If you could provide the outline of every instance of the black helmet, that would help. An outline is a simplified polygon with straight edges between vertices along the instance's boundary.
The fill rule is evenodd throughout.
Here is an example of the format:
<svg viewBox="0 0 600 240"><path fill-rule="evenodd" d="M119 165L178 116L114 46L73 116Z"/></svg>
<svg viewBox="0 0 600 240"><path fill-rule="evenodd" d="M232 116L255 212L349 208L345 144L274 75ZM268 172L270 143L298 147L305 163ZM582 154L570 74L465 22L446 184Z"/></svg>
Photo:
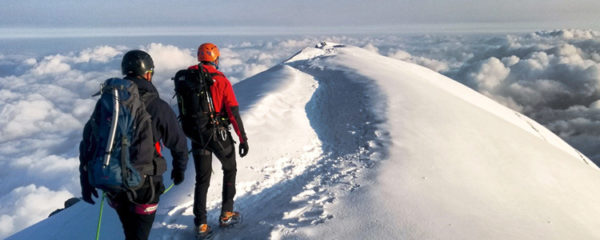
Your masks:
<svg viewBox="0 0 600 240"><path fill-rule="evenodd" d="M123 75L134 76L142 76L149 71L153 73L154 65L152 58L149 54L141 50L131 50L124 55L122 60L121 67Z"/></svg>

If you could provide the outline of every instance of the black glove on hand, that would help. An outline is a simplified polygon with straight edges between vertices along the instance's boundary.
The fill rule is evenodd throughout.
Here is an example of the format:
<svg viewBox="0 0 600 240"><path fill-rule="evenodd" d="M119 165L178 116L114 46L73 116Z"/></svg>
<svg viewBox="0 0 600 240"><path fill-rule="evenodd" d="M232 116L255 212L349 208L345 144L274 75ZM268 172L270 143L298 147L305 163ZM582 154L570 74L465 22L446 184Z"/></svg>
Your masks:
<svg viewBox="0 0 600 240"><path fill-rule="evenodd" d="M241 144L240 142L239 149L239 153L240 157L243 157L247 155L249 148L248 143L246 142L242 142Z"/></svg>
<svg viewBox="0 0 600 240"><path fill-rule="evenodd" d="M89 203L93 205L95 203L92 198L91 196L94 195L97 199L98 195L98 194L95 188L91 186L82 186L82 198L84 201Z"/></svg>
<svg viewBox="0 0 600 240"><path fill-rule="evenodd" d="M184 171L174 169L171 173L171 179L172 179L174 184L177 185L179 185L182 181L183 183L184 177Z"/></svg>

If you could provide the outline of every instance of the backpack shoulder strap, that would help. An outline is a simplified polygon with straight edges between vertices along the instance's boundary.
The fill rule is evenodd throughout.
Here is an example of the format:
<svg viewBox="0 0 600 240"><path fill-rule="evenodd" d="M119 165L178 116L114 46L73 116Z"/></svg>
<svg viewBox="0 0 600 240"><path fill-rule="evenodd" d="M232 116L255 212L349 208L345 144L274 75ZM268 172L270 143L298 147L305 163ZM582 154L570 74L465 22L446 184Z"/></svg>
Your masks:
<svg viewBox="0 0 600 240"><path fill-rule="evenodd" d="M217 123L215 119L216 119L215 113L216 113L212 96L212 93L210 87L213 83L213 79L209 72L203 67L201 63L198 65L200 78L205 84L203 84L204 90L206 93L206 100L208 104L209 110L209 114L210 120L213 125Z"/></svg>
<svg viewBox="0 0 600 240"><path fill-rule="evenodd" d="M213 77L218 76L225 77L223 73L217 72L213 73L209 73L209 75L211 78L215 78Z"/></svg>
<svg viewBox="0 0 600 240"><path fill-rule="evenodd" d="M218 71L213 73L209 72L203 67L201 63L198 66L199 71L209 77L214 81L213 79L216 75L217 76L225 77L224 74ZM209 82L209 85L213 84L211 83L213 82Z"/></svg>

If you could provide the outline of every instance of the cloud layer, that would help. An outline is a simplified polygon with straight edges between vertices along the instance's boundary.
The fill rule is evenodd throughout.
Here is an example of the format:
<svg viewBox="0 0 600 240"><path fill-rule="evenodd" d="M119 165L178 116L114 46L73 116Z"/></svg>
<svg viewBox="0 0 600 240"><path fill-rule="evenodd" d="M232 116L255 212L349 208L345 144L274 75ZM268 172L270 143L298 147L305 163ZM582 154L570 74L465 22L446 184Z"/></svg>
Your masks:
<svg viewBox="0 0 600 240"><path fill-rule="evenodd" d="M600 134L600 112L597 107L600 96L600 48L599 33L593 31L573 30L558 30L538 32L521 36L509 36L490 38L483 42L488 45L480 47L485 51L470 52L473 56L460 65L443 73L504 104L533 118L553 131L573 145L596 162L600 164Z"/></svg>

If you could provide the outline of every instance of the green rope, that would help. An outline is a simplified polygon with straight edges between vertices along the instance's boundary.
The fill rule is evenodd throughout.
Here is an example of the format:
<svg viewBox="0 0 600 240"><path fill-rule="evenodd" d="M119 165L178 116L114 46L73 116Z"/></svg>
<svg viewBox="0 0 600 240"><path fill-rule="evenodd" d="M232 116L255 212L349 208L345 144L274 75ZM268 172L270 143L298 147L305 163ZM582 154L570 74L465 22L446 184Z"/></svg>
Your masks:
<svg viewBox="0 0 600 240"><path fill-rule="evenodd" d="M104 203L106 195L107 194L103 192L102 200L101 201L100 206L100 210L98 223L97 227L96 240L99 240L100 230L102 217L103 213Z"/></svg>
<svg viewBox="0 0 600 240"><path fill-rule="evenodd" d="M102 199L100 205L100 207L99 218L97 227L96 240L99 240L100 231L102 218L103 213L104 203L106 195L107 194L103 192ZM168 188L164 190L162 194L164 194L168 192L174 185L174 183L172 183Z"/></svg>
<svg viewBox="0 0 600 240"><path fill-rule="evenodd" d="M174 183L172 183L168 188L164 190L162 194L164 194L168 192L174 185Z"/></svg>

